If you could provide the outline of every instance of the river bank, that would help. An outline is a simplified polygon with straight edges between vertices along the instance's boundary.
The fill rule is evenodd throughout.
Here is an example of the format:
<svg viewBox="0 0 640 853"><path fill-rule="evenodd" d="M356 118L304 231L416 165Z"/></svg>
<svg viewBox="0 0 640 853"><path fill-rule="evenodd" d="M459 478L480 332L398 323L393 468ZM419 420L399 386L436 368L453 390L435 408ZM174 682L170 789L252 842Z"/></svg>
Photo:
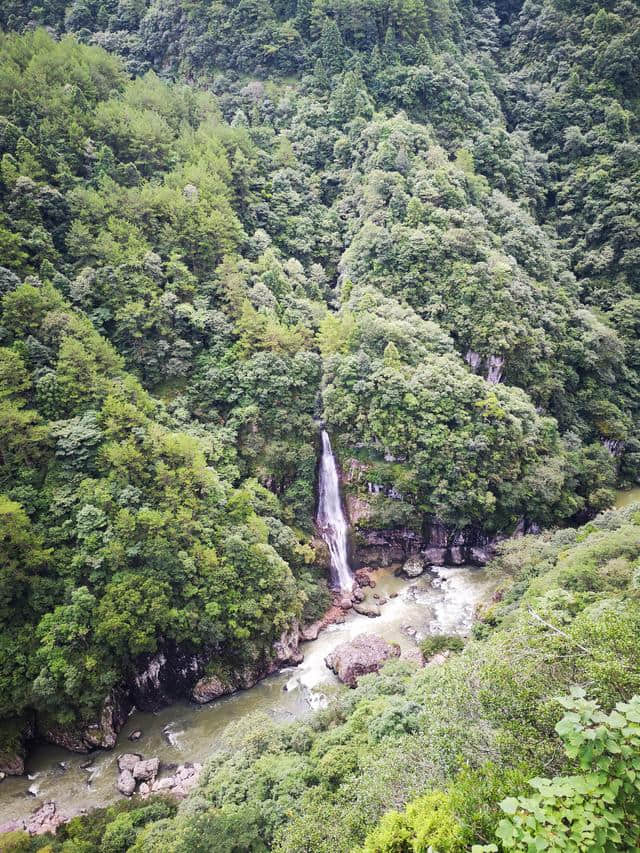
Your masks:
<svg viewBox="0 0 640 853"><path fill-rule="evenodd" d="M365 602L375 604L375 595L389 599L381 608L381 616L373 619L350 610L343 623L329 626L317 639L300 645L305 658L299 666L282 670L251 688L202 706L180 701L153 713L134 712L121 730L114 749L83 755L70 753L60 747L37 745L27 760L28 776L9 777L0 784L0 824L35 810L46 800L55 800L59 810L67 816L111 803L120 797L116 789L118 754L133 751L161 759L161 777L169 775L175 766L187 762L199 762L224 747L229 726L253 713L263 713L282 723L301 718L327 702L336 691L344 690L323 660L337 645L362 633L376 634L391 642L397 642L405 653L415 653L417 643L429 633L469 633L478 604L490 597L495 584L482 569L457 567L434 569L414 581L396 577L392 568L375 571L376 588L365 589ZM136 731L142 731L142 737L133 744L127 739Z"/></svg>

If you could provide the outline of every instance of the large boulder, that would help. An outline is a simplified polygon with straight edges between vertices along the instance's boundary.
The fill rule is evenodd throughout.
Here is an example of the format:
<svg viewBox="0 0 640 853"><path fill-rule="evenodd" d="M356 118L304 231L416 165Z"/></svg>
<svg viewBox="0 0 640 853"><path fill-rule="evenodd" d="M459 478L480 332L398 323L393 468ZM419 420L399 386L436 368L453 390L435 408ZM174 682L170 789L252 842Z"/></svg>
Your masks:
<svg viewBox="0 0 640 853"><path fill-rule="evenodd" d="M361 603L356 603L354 607L355 612L361 615L371 618L379 617L381 614L380 608L377 603L369 602L363 602Z"/></svg>
<svg viewBox="0 0 640 853"><path fill-rule="evenodd" d="M7 754L0 756L0 772L3 774L2 779L6 776L22 776L25 772L25 763L24 756L17 752L12 754Z"/></svg>
<svg viewBox="0 0 640 853"><path fill-rule="evenodd" d="M272 665L278 668L284 666L299 665L303 659L303 654L299 651L300 633L300 626L295 620L290 629L282 633L279 640L274 643L272 647Z"/></svg>
<svg viewBox="0 0 640 853"><path fill-rule="evenodd" d="M38 717L36 734L44 740L73 752L86 753L96 748L110 749L115 746L118 733L128 718L132 703L126 693L114 690L105 699L98 719L86 720L74 725L68 726L61 725L43 715Z"/></svg>
<svg viewBox="0 0 640 853"><path fill-rule="evenodd" d="M188 762L177 767L174 775L157 780L150 786L144 783L140 786L140 793L144 799L151 793L165 793L182 800L197 784L202 767L201 764Z"/></svg>
<svg viewBox="0 0 640 853"><path fill-rule="evenodd" d="M403 563L402 572L409 578L416 578L423 574L425 567L424 558L419 554L413 554Z"/></svg>
<svg viewBox="0 0 640 853"><path fill-rule="evenodd" d="M133 768L132 773L135 780L138 781L153 782L158 774L159 764L159 759L157 757L138 761Z"/></svg>
<svg viewBox="0 0 640 853"><path fill-rule="evenodd" d="M361 587L367 587L365 586L376 587L376 582L371 577L371 573L374 569L367 567L359 569L355 571L355 580L357 584Z"/></svg>
<svg viewBox="0 0 640 853"><path fill-rule="evenodd" d="M192 700L198 703L203 704L213 701L223 696L232 694L237 691L237 686L231 682L223 679L218 676L205 676L198 681L194 687L191 694Z"/></svg>
<svg viewBox="0 0 640 853"><path fill-rule="evenodd" d="M124 753L119 756L117 760L118 768L121 771L128 770L132 772L137 763L142 760L142 755L137 753Z"/></svg>
<svg viewBox="0 0 640 853"><path fill-rule="evenodd" d="M28 817L18 818L0 826L0 834L7 832L27 832L31 835L44 835L45 831L55 833L60 825L67 822L68 818L58 810L53 800L48 800L39 807L40 808ZM4 849L1 844L0 849Z"/></svg>
<svg viewBox="0 0 640 853"><path fill-rule="evenodd" d="M117 788L120 793L126 796L132 796L136 787L136 781L131 770L125 768L118 773Z"/></svg>
<svg viewBox="0 0 640 853"><path fill-rule="evenodd" d="M325 658L325 663L337 676L339 680L351 687L355 687L360 676L377 671L388 659L400 656L400 649L398 645L389 643L379 636L371 634L362 634L338 646Z"/></svg>

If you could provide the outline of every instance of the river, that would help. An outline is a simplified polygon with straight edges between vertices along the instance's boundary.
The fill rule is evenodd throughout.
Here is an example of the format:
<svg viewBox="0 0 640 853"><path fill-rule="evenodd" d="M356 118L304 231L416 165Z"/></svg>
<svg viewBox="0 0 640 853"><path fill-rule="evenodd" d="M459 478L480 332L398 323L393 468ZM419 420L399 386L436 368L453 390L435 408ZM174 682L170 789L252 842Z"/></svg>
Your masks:
<svg viewBox="0 0 640 853"><path fill-rule="evenodd" d="M225 732L230 724L255 712L263 712L280 721L287 722L304 716L326 703L331 694L345 689L325 665L324 658L336 645L363 632L376 633L408 650L428 633L469 633L477 604L489 596L494 583L483 570L464 567L434 569L416 580L410 581L395 576L392 570L380 570L375 573L376 589L366 589L367 599L372 602L374 593L387 597L395 593L381 609L382 615L374 620L350 611L345 622L328 628L316 640L302 645L305 658L300 666L284 670L250 689L202 706L180 701L156 713L134 712L121 732L115 749L84 755L73 754L57 747L41 745L34 748L26 762L30 777L9 777L0 784L0 823L33 811L46 799L54 799L62 812L71 815L79 811L109 804L120 797L116 789L117 755L125 751L141 752L145 757L158 756L165 765L202 760L225 745ZM143 731L142 739L135 743L128 742L128 735L138 729ZM418 632L414 638L406 631L407 625ZM37 792L36 797L27 793L30 786ZM86 770L81 767L91 759L93 763Z"/></svg>
<svg viewBox="0 0 640 853"><path fill-rule="evenodd" d="M626 490L621 490L616 493L616 498L614 504L615 508L621 508L636 502L640 502L640 487L636 487Z"/></svg>

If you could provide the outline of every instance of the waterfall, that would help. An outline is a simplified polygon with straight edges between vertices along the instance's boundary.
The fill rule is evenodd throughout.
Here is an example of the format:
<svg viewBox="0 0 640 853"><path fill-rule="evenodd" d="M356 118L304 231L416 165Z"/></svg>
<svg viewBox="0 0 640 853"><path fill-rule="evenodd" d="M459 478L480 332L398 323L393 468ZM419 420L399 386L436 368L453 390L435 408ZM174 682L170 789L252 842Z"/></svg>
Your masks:
<svg viewBox="0 0 640 853"><path fill-rule="evenodd" d="M349 566L347 537L348 525L342 507L340 496L338 475L329 437L326 431L322 430L321 434L322 444L322 454L319 472L319 496L317 518L317 524L320 532L329 549L333 584L339 588L351 591L353 584L353 577Z"/></svg>

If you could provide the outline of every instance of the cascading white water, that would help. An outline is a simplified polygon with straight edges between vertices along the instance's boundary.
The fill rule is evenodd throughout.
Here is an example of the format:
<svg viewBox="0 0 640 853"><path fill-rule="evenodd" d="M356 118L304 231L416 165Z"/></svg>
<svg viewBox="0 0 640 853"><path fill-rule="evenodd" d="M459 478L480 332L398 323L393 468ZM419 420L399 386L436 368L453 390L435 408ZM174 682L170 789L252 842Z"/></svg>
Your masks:
<svg viewBox="0 0 640 853"><path fill-rule="evenodd" d="M341 589L352 590L353 578L348 559L348 525L341 505L338 475L329 437L326 431L322 430L321 434L322 444L322 454L319 472L319 496L317 518L317 524L321 534L329 549L333 584Z"/></svg>

